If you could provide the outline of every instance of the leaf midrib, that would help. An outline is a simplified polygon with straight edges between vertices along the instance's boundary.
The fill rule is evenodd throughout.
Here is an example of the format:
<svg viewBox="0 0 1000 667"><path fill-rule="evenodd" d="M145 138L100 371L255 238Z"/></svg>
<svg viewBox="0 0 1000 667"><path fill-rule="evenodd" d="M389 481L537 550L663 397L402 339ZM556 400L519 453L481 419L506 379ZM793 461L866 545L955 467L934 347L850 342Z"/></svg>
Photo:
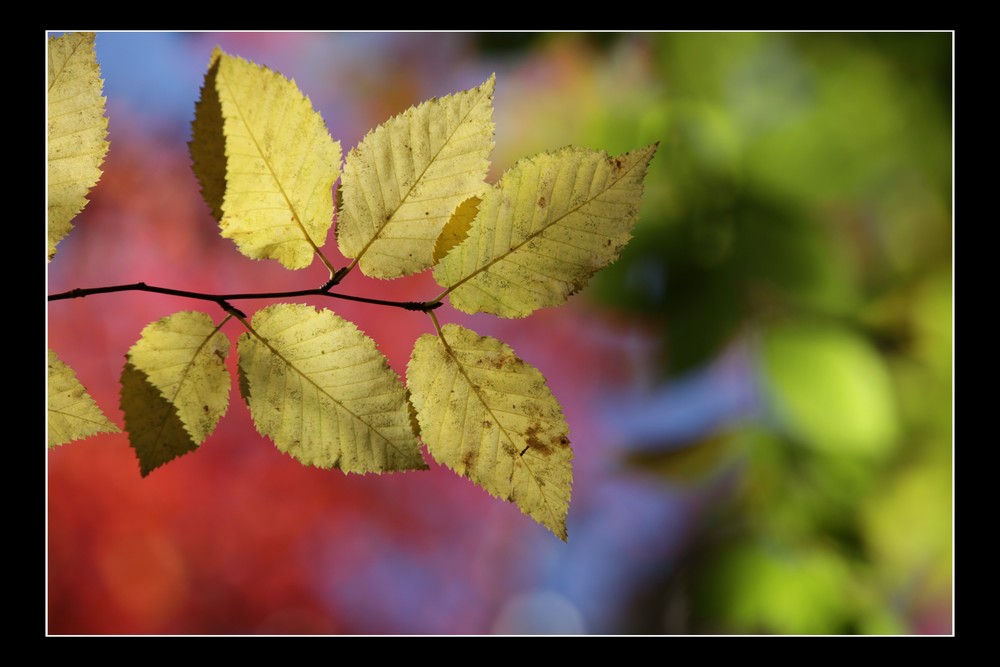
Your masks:
<svg viewBox="0 0 1000 667"><path fill-rule="evenodd" d="M270 161L263 151L250 125L244 116L242 108L237 101L227 77L224 76L220 67L216 79L222 79L230 100L235 107L241 121L252 141L260 157L267 167L274 181L287 204L297 225L308 243L312 248L315 254L320 254L319 249L305 228L296 209L284 188Z"/></svg>
<svg viewBox="0 0 1000 667"><path fill-rule="evenodd" d="M50 92L64 72L70 61L75 55L80 46L86 41L86 37L81 37L73 46L59 70L55 75L47 90Z"/></svg>
<svg viewBox="0 0 1000 667"><path fill-rule="evenodd" d="M553 525L559 525L559 516L551 507L547 498L537 477L528 462L518 450L514 440L504 427L480 392L478 387L471 379L465 371L464 366L448 343L442 330L438 337L447 353L455 362L460 372L481 403L493 419L493 423L497 425L508 441L512 445L517 456L521 461L538 489L539 494L549 514L553 521Z"/></svg>
<svg viewBox="0 0 1000 667"><path fill-rule="evenodd" d="M178 413L175 401L187 379L187 376L192 366L203 348L214 335L219 332L225 321L215 327L211 333L204 339L186 364L180 375L177 387L174 392L172 397L167 399L169 404L173 409L175 415L181 422L187 435L194 441L194 436L190 431L188 426ZM159 443L167 421L169 420L169 410L161 422L154 442ZM146 380L150 382L162 397L166 399L159 387L152 383L149 374L134 364L129 360L137 371L142 373L146 376ZM193 443L197 446L200 446L204 440Z"/></svg>
<svg viewBox="0 0 1000 667"><path fill-rule="evenodd" d="M283 355L255 330L248 327L248 332L264 344L272 353L304 379L312 385L321 393L327 397L340 408L346 412L372 432L376 434L395 450L400 457L405 461L407 458L406 453L400 450L392 441L373 426L346 406L339 400L327 392L326 389L315 382L309 376L299 369ZM253 395L252 387L249 394Z"/></svg>
<svg viewBox="0 0 1000 667"><path fill-rule="evenodd" d="M108 423L114 424L107 421L103 422L64 411L60 409L50 408L49 407L48 412L64 416L68 419L87 422L103 427L107 426Z"/></svg>

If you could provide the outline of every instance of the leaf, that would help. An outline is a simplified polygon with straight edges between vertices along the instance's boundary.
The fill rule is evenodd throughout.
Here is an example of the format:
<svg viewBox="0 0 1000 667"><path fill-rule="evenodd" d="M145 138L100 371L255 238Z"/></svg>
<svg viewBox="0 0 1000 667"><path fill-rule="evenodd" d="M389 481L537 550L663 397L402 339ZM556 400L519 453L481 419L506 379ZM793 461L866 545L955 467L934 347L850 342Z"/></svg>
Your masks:
<svg viewBox="0 0 1000 667"><path fill-rule="evenodd" d="M489 165L488 158L493 146L492 98L496 76L492 76L477 88L425 102L390 119L370 132L349 154L345 162L343 181L344 208L338 214L337 239L340 250L346 257L355 259L364 274L380 278L393 278L418 272L432 266L435 242L458 205L472 196L479 196L487 189L484 180Z"/></svg>
<svg viewBox="0 0 1000 667"><path fill-rule="evenodd" d="M121 430L106 417L78 380L72 368L60 360L54 351L48 349L48 447L52 448L99 433L117 433Z"/></svg>
<svg viewBox="0 0 1000 667"><path fill-rule="evenodd" d="M202 195L217 222L222 220L222 205L226 190L226 164L224 122L222 115L222 109L217 88L217 75L222 52L218 48L213 51L192 122L192 139L188 145L192 160L192 168L201 186Z"/></svg>
<svg viewBox="0 0 1000 667"><path fill-rule="evenodd" d="M426 333L416 342L407 370L407 381L420 424L423 441L435 459L498 497L516 503L520 509L564 540L572 477L572 452L562 411L540 372L520 359L511 348L495 338L483 337L458 325L446 324L442 329L443 339Z"/></svg>
<svg viewBox="0 0 1000 667"><path fill-rule="evenodd" d="M480 197L473 197L461 203L452 215L436 242L433 255L434 264L438 262L456 246L467 238L472 222L478 211L478 207L481 202Z"/></svg>
<svg viewBox="0 0 1000 667"><path fill-rule="evenodd" d="M120 406L125 416L125 428L129 435L130 446L135 450L143 477L165 463L194 450L198 447L184 427L174 407L148 379L146 375L128 362L123 369L120 380L121 385Z"/></svg>
<svg viewBox="0 0 1000 667"><path fill-rule="evenodd" d="M434 267L434 279L449 292L452 306L466 313L487 312L510 318L521 318L542 307L562 305L569 296L583 288L592 275L615 260L630 238L642 194L644 174L658 144L612 158L600 151L569 147L518 161L484 197L467 239L456 247Z"/></svg>
<svg viewBox="0 0 1000 667"><path fill-rule="evenodd" d="M790 433L806 445L841 456L886 456L898 443L900 432L898 409L893 381L883 358L866 338L847 328L802 320L779 324L765 330L761 338L761 357L765 394L777 418Z"/></svg>
<svg viewBox="0 0 1000 667"><path fill-rule="evenodd" d="M48 256L50 261L55 254L57 245L72 229L71 221L87 204L86 196L100 178L102 164L108 149L105 99L102 95L102 82L94 48L95 33L72 33L57 37L49 37L48 44Z"/></svg>
<svg viewBox="0 0 1000 667"><path fill-rule="evenodd" d="M185 311L173 314L147 326L127 354L128 363L122 373L122 408L125 412L127 428L144 476L157 467L198 447L212 432L228 407L231 378L225 364L230 345L228 339L204 312Z"/></svg>
<svg viewBox="0 0 1000 667"><path fill-rule="evenodd" d="M242 365L238 364L237 368L238 382L238 386L240 394L248 408L250 407L250 386Z"/></svg>
<svg viewBox="0 0 1000 667"><path fill-rule="evenodd" d="M217 50L213 56L196 110L191 151L204 196L212 210L218 212L220 183L224 183L220 223L221 235L235 241L242 254L254 259L275 259L288 269L308 268L319 246L324 245L333 217L332 187L339 175L341 154L339 142L332 140L323 121L310 102L290 80L270 70ZM225 172L221 173L218 151L224 145ZM224 141L219 141L218 124L221 117Z"/></svg>
<svg viewBox="0 0 1000 667"><path fill-rule="evenodd" d="M337 467L346 472L378 472L426 468L411 426L406 390L372 340L350 323L331 312L297 304L276 304L256 312L251 323L252 331L242 334L239 341L240 366L248 388L243 392L258 431L272 439L278 448L304 464L324 468Z"/></svg>
<svg viewBox="0 0 1000 667"><path fill-rule="evenodd" d="M228 407L231 378L225 362L230 346L229 340L214 323L209 315L202 312L185 311L176 313L151 324L144 329L140 338L128 353L129 363L146 375L148 380L174 407L185 428L195 441L200 444L210 435Z"/></svg>

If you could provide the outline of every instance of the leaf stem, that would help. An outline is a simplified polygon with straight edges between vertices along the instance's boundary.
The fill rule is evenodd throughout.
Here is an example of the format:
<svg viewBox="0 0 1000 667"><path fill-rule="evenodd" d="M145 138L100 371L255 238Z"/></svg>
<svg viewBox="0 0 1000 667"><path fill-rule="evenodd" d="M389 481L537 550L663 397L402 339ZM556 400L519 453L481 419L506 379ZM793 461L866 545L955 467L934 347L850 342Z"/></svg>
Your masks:
<svg viewBox="0 0 1000 667"><path fill-rule="evenodd" d="M470 384L471 387L471 382L461 365L457 357L444 336L443 331L433 311L429 310L425 311L431 319L436 331L438 337L448 354L458 365L459 370Z"/></svg>
<svg viewBox="0 0 1000 667"><path fill-rule="evenodd" d="M238 312L230 312L215 328L212 335L220 331L227 322L234 317L238 319L242 319L246 317L242 312L236 311ZM235 311L236 309L232 309Z"/></svg>
<svg viewBox="0 0 1000 667"><path fill-rule="evenodd" d="M443 333L435 314L431 310L426 311L430 318L440 339L444 341Z"/></svg>
<svg viewBox="0 0 1000 667"><path fill-rule="evenodd" d="M450 293L453 288L448 288L432 300L425 303L430 307L436 307L441 304L443 299Z"/></svg>
<svg viewBox="0 0 1000 667"><path fill-rule="evenodd" d="M324 291L328 291L333 287L340 283L353 267L353 264L351 264L331 273L331 278L325 283L321 289Z"/></svg>
<svg viewBox="0 0 1000 667"><path fill-rule="evenodd" d="M148 285L143 282L90 288L79 288L48 296L48 302L83 297L99 294L133 291L149 292L213 302L230 314L242 319L246 317L240 310L231 305L229 301L252 299L275 299L308 296L318 296L398 308L411 311L430 312L442 303L431 304L422 302L410 302L386 300L332 292L326 284L320 288L279 292L212 294Z"/></svg>
<svg viewBox="0 0 1000 667"><path fill-rule="evenodd" d="M338 272L322 252L320 248L315 245L312 240L307 234L307 240L313 248L315 253L329 270L331 277L331 281L335 280L334 285L338 282L337 277Z"/></svg>

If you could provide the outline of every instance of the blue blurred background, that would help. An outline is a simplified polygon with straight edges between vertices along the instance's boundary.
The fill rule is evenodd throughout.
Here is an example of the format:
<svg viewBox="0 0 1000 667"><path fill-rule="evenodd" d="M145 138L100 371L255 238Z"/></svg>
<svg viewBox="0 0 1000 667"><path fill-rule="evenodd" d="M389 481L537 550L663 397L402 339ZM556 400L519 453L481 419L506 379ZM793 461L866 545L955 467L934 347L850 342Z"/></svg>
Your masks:
<svg viewBox="0 0 1000 667"><path fill-rule="evenodd" d="M211 293L317 287L328 275L319 263L300 273L245 258L220 236L191 173L186 141L209 56L215 46L284 73L308 95L346 154L370 128L419 101L476 86L496 71L494 180L519 158L570 144L619 153L659 141L634 235L624 254L567 305L513 321L440 309L441 318L500 338L542 371L567 414L576 458L566 545L516 510L429 460L430 472L361 477L301 467L256 433L237 395L216 432L201 448L142 479L125 435L103 436L61 447L48 454L48 617L50 633L245 634L655 633L942 634L952 633L953 35L948 33L492 34L438 33L98 33L96 47L105 87L111 146L100 183L49 267L49 291L138 281ZM110 418L122 425L117 394L124 354L146 324L177 310L204 308L204 304L148 294L116 294L49 305L49 344L72 367ZM358 323L402 374L415 338L432 330L422 315L330 300L314 302ZM392 299L427 300L439 292L427 274L385 283L351 273L342 291ZM341 265L331 233L325 253Z"/></svg>

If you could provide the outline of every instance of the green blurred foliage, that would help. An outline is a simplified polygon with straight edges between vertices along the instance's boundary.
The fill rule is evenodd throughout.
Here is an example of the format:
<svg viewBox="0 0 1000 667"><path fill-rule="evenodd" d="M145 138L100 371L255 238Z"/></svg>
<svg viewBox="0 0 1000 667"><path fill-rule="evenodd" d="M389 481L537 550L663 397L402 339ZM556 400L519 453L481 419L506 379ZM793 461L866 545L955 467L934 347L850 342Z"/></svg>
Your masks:
<svg viewBox="0 0 1000 667"><path fill-rule="evenodd" d="M716 432L694 442L685 443L683 447L662 450L644 451L630 453L625 457L627 465L654 472L679 485L688 485L701 483L716 475L719 471L735 463L741 450L741 438L734 432Z"/></svg>
<svg viewBox="0 0 1000 667"><path fill-rule="evenodd" d="M664 318L671 372L683 372L705 363L753 317L781 308L851 316L898 278L925 272L931 266L950 262L951 141L948 97L940 97L950 70L937 61L920 73L910 59L922 44L929 54L950 59L949 34L927 34L908 40L818 34L687 34L649 36L654 84L643 94L594 115L592 140L612 151L658 139L663 140L636 235L623 260L600 277L596 290L607 302Z"/></svg>
<svg viewBox="0 0 1000 667"><path fill-rule="evenodd" d="M764 331L762 359L774 410L781 424L787 428L790 438L829 453L844 456L868 455L875 457L886 454L896 443L899 429L891 379L882 359L866 339L848 330L826 324L796 322L790 325L779 325Z"/></svg>
<svg viewBox="0 0 1000 667"><path fill-rule="evenodd" d="M853 616L851 608L857 604L857 592L853 591L855 578L846 561L837 554L822 548L808 548L790 550L780 545L746 542L732 547L721 553L711 567L715 576L703 580L699 596L709 602L700 610L707 624L714 625L718 633L739 629L747 632L768 633L817 634L849 631Z"/></svg>
<svg viewBox="0 0 1000 667"><path fill-rule="evenodd" d="M508 146L513 152L577 142L616 153L660 140L660 149L650 168L639 223L620 260L598 276L587 293L605 304L651 321L663 332L664 379L701 368L737 340L752 341L767 414L757 425L705 436L683 449L631 461L675 481L712 479L711 468L731 470L734 457L743 461L741 484L724 517L705 524L725 538L702 539L683 574L688 584L668 589L689 592L690 622L672 632L889 633L919 632L916 619L929 608L950 616L952 486L952 35L948 33L665 33L619 35L600 44L573 34L533 38L531 46L557 65L534 75L538 89L518 114L522 141ZM551 114L557 99L582 100L572 114ZM936 625L950 629L950 617Z"/></svg>

